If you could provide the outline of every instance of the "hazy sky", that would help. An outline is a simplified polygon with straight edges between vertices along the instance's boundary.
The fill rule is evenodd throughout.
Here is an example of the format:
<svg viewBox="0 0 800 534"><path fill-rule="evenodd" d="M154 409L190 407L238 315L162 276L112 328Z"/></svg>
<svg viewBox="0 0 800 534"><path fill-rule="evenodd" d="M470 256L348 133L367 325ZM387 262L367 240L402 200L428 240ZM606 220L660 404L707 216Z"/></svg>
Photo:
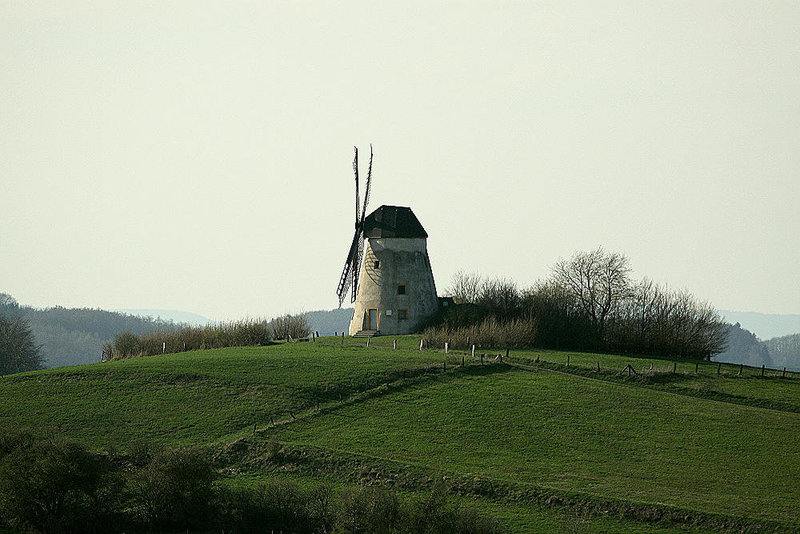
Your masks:
<svg viewBox="0 0 800 534"><path fill-rule="evenodd" d="M440 294L458 269L511 277L524 286L547 275L554 260L600 245L628 254L636 273L689 291L723 309L800 314L800 214L800 2L421 2L41 2L0 0L0 290L31 306L182 309L220 320L337 307L335 289L353 232L352 146L375 147L373 209L382 204L410 205L430 235L428 246Z"/></svg>

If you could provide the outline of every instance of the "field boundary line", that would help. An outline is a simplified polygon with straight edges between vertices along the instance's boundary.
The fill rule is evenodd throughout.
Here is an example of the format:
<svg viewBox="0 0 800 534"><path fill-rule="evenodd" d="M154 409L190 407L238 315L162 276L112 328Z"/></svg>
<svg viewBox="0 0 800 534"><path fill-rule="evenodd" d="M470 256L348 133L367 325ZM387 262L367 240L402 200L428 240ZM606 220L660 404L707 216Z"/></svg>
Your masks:
<svg viewBox="0 0 800 534"><path fill-rule="evenodd" d="M746 397L739 401L735 398L723 399L691 394L690 392L682 392L669 390L650 384L638 384L631 381L616 380L609 378L588 376L581 374L567 372L562 370L549 368L545 365L537 367L510 361L504 361L506 365L517 368L529 372L536 372L543 371L556 374L617 385L623 385L656 392L720 403L729 404L762 410L766 410L783 413L800 415L800 407L796 410L757 405L752 402L747 402ZM718 391L717 394L721 396L729 395ZM545 364L552 362L541 362ZM767 401L770 402L779 402L777 401Z"/></svg>

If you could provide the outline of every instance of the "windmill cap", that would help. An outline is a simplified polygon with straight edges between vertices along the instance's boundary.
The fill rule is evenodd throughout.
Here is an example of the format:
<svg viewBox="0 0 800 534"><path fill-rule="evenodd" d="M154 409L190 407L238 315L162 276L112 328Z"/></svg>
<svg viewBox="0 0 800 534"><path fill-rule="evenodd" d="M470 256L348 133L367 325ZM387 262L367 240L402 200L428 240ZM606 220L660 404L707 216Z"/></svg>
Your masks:
<svg viewBox="0 0 800 534"><path fill-rule="evenodd" d="M409 207L383 205L367 216L364 222L364 235L368 238L426 238L429 236L417 218Z"/></svg>

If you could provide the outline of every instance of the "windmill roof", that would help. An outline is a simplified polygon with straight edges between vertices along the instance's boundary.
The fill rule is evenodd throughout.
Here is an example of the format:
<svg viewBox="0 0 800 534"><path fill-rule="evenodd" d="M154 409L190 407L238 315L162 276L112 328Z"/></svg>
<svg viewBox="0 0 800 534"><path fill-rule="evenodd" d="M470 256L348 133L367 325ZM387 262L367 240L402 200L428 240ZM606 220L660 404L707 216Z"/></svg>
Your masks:
<svg viewBox="0 0 800 534"><path fill-rule="evenodd" d="M367 216L364 222L364 235L368 238L427 238L428 235L417 218L409 207L383 205Z"/></svg>

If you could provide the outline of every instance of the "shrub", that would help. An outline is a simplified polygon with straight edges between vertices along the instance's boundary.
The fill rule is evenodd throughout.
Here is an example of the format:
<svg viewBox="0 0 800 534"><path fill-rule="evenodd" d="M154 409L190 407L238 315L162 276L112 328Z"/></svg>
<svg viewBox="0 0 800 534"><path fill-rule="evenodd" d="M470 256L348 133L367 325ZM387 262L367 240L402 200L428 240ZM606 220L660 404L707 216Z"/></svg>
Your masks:
<svg viewBox="0 0 800 534"><path fill-rule="evenodd" d="M368 487L361 486L345 490L340 495L336 527L343 532L354 534L362 533L379 534L389 533L398 528L401 516L399 503L396 496L379 487Z"/></svg>
<svg viewBox="0 0 800 534"><path fill-rule="evenodd" d="M155 452L147 465L135 473L131 481L131 489L134 506L138 514L150 527L186 529L200 527L207 524L213 512L214 493L213 486L216 474L206 453L199 449L166 449Z"/></svg>
<svg viewBox="0 0 800 534"><path fill-rule="evenodd" d="M15 530L30 530L48 532L69 532L74 531L91 532L104 530L120 507L123 481L112 469L105 457L91 453L83 444L60 438L38 439L20 432L15 438L16 446L12 445L10 439L4 442L5 453L0 461L0 506L10 527Z"/></svg>
<svg viewBox="0 0 800 534"><path fill-rule="evenodd" d="M423 339L436 346L442 346L445 342L449 342L452 348L459 348L468 349L471 344L482 347L519 347L532 346L536 338L537 326L536 321L531 318L517 318L501 321L494 317L488 317L481 322L469 326L453 328L443 327L430 327L423 332Z"/></svg>
<svg viewBox="0 0 800 534"><path fill-rule="evenodd" d="M271 330L273 339L288 339L289 337L296 339L309 336L311 332L306 315L290 315L288 314L274 319L269 323Z"/></svg>

